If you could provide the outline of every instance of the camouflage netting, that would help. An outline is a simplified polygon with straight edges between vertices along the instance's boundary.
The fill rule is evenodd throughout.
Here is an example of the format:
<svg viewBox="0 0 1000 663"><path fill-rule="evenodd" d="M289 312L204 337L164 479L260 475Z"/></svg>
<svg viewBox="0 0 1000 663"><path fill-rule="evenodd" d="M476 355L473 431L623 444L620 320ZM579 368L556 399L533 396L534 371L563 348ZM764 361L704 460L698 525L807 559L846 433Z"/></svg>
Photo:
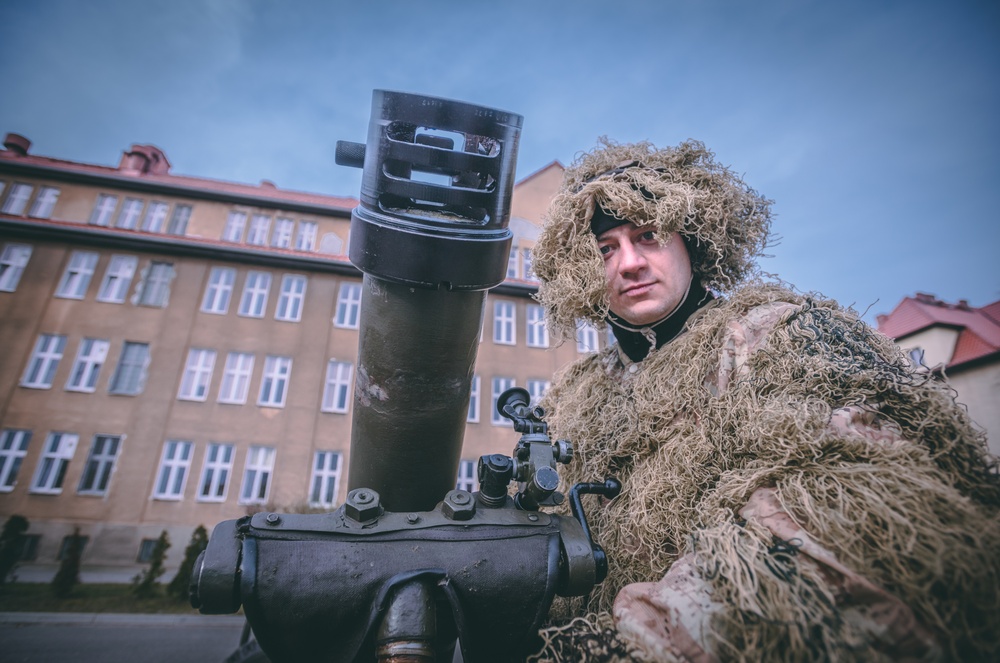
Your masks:
<svg viewBox="0 0 1000 663"><path fill-rule="evenodd" d="M704 285L724 293L754 271L754 260L766 245L770 224L770 201L759 195L732 172L714 161L714 155L700 142L690 140L674 148L656 149L651 143L619 144L604 139L596 150L581 157L567 170L563 185L549 209L547 221L534 248L533 267L541 282L537 298L547 309L549 327L566 339L572 337L578 318L603 324L608 312L604 267L589 222L596 205L617 217L655 225L657 237L664 243L676 231L686 238L694 269Z"/></svg>
<svg viewBox="0 0 1000 663"><path fill-rule="evenodd" d="M635 374L622 373L614 348L569 366L545 398L552 434L575 442L577 459L564 471L564 484L615 475L625 484L622 494L604 507L587 509L596 540L609 552L610 575L583 609L607 614L618 591L628 583L658 581L682 554L693 551L695 566L712 582L713 598L728 606L712 622L713 647L727 660L863 660L882 660L854 619L836 601L818 568L753 520L744 523L737 515L755 489L774 485L784 510L842 563L902 599L943 642L952 660L998 660L1000 651L1000 482L982 433L976 430L946 384L913 370L893 343L832 302L804 297L775 286L756 283L697 313L685 334L649 354ZM728 322L772 300L797 304L781 318L759 351L749 357L746 376L734 380L722 394L712 387ZM889 444L830 428L832 410L855 405L876 411L879 428L896 433ZM559 654L560 640L585 642L606 632L606 614L562 633L550 629L544 660L580 660Z"/></svg>

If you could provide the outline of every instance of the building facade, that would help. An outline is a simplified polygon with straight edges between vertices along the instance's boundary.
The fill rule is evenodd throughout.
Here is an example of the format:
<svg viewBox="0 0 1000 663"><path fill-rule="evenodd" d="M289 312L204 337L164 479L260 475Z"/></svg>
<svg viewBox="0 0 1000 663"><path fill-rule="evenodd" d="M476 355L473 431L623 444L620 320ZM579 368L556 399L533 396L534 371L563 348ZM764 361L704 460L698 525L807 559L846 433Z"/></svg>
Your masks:
<svg viewBox="0 0 1000 663"><path fill-rule="evenodd" d="M878 316L878 328L897 343L910 357L914 363L940 373L956 391L956 400L967 408L970 416L986 432L991 453L1000 457L1000 300L977 309L963 300L956 303L945 302L928 293L916 293L915 297L906 297L888 314Z"/></svg>
<svg viewBox="0 0 1000 663"><path fill-rule="evenodd" d="M256 186L174 175L164 152L153 146L133 145L115 168L32 155L28 140L9 133L0 156L0 381L0 516L25 515L31 524L21 572L39 580L51 576L74 527L88 540L83 553L84 579L129 577L146 560L160 531L167 530L174 544L166 562L176 568L192 530L261 509L333 509L345 499L362 276L346 257L354 199L284 190L265 180ZM561 179L562 167L555 162L515 185L511 227L516 237L505 282L488 294L457 486L475 488L475 461L484 453L510 452L517 438L491 407L500 392L517 384L540 398L557 369L607 341L593 329L582 329L576 341L559 345L548 335L541 308L533 302L530 250L543 212Z"/></svg>

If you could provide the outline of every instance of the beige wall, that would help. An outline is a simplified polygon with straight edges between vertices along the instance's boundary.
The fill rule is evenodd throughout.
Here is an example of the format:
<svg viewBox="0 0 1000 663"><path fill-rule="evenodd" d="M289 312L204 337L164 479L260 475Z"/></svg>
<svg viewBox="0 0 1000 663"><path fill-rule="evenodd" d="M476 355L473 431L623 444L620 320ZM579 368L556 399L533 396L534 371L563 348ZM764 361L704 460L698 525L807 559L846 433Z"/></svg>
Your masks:
<svg viewBox="0 0 1000 663"><path fill-rule="evenodd" d="M989 364L957 371L949 376L949 381L957 393L957 401L967 406L969 414L976 423L986 431L991 453L1000 457L1000 362L995 361Z"/></svg>
<svg viewBox="0 0 1000 663"><path fill-rule="evenodd" d="M899 340L897 344L907 353L916 348L921 348L924 352L924 363L928 368L933 368L939 365L947 365L954 353L955 346L957 342L959 333L957 330L940 327L932 327Z"/></svg>

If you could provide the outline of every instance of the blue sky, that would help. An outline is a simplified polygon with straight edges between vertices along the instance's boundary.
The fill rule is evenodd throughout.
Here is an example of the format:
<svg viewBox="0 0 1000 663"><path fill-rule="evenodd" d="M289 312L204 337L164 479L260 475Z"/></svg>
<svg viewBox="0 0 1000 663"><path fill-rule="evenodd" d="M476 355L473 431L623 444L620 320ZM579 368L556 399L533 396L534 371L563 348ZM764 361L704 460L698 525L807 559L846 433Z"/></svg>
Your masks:
<svg viewBox="0 0 1000 663"><path fill-rule="evenodd" d="M804 290L817 290L865 313L870 321L918 290L982 305L1000 299L1000 3L974 0L754 0L602 0L347 2L256 0L6 0L0 3L0 130L29 136L35 153L113 166L131 143L153 143L166 151L175 173L252 183L268 178L284 188L356 197L361 172L333 164L336 140L365 140L372 89L383 88L447 97L515 112L525 116L517 169L520 178L557 159L567 165L602 134L620 141L647 139L661 146L696 137L775 204L777 243L761 266Z"/></svg>

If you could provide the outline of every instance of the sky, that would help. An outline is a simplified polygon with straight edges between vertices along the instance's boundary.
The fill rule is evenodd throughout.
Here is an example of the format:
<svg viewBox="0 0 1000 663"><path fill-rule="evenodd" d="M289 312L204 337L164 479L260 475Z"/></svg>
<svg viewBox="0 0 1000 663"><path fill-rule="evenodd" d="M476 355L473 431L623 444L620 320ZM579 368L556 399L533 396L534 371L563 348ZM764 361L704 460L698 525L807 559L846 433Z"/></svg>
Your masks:
<svg viewBox="0 0 1000 663"><path fill-rule="evenodd" d="M356 197L360 190L361 171L333 163L336 140L365 141L373 89L387 89L454 99L523 115L517 170L519 180L556 160L567 166L603 134L619 142L646 140L665 147L694 137L752 186L773 201L775 241L760 266L803 291L816 291L853 307L870 322L918 291L981 306L1000 299L1000 3L990 0L540 0L447 1L197 0L0 0L0 133L17 132L31 139L33 154L114 166L130 144L151 144L163 149L177 174L251 183L270 179L281 188Z"/></svg>

